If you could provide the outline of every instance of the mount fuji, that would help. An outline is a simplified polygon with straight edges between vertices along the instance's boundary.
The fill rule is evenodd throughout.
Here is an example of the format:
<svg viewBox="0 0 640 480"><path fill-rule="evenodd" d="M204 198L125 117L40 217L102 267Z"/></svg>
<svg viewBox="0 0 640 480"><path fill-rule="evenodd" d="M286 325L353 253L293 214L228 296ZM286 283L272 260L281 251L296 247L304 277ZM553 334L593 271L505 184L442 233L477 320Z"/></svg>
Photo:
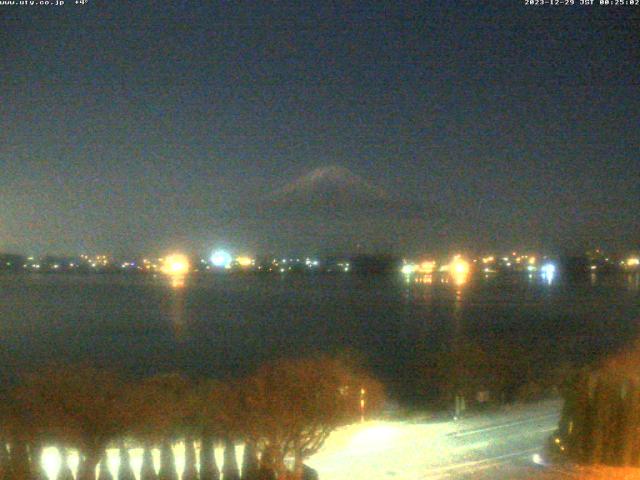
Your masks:
<svg viewBox="0 0 640 480"><path fill-rule="evenodd" d="M397 195L391 194L381 187L371 183L360 176L341 166L328 166L316 169L298 178L260 199L257 210L262 216L298 219L329 218L346 220L369 219L373 216L378 217L407 219L412 218L425 218L427 208L416 202L407 200Z"/></svg>

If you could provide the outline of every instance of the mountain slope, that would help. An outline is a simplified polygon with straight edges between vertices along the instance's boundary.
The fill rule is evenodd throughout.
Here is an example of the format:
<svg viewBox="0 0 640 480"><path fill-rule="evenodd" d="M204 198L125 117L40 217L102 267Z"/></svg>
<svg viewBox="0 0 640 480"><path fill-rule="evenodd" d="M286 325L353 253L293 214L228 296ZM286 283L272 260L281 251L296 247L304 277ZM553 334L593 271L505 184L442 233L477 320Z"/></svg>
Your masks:
<svg viewBox="0 0 640 480"><path fill-rule="evenodd" d="M276 215L281 218L330 218L348 220L367 218L371 220L376 216L405 218L410 217L422 217L425 212L424 206L389 193L382 188L371 183L347 169L339 166L330 166L315 169L259 200L258 211L264 216Z"/></svg>

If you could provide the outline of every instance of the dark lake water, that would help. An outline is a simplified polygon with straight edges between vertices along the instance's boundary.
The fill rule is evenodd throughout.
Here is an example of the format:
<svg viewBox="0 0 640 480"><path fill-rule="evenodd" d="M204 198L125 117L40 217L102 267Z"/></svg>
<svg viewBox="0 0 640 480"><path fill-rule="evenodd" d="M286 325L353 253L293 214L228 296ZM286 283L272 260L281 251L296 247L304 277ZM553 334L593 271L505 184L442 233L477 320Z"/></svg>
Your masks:
<svg viewBox="0 0 640 480"><path fill-rule="evenodd" d="M400 276L361 276L348 274L316 276L294 275L278 276L226 275L189 278L183 288L174 288L166 278L114 275L0 275L0 359L5 373L51 361L88 361L144 374L174 369L220 377L242 374L266 359L323 351L332 352L347 350L360 353L370 368L387 383L394 394L408 398L416 395L417 368L423 355L448 351L454 338L467 338L490 350L495 343L510 342L531 356L531 362L545 365L567 361L583 362L619 348L637 335L640 318L640 292L638 275L620 275L571 281L559 279L550 285L538 278L477 278L459 288L434 280L433 285L406 281Z"/></svg>

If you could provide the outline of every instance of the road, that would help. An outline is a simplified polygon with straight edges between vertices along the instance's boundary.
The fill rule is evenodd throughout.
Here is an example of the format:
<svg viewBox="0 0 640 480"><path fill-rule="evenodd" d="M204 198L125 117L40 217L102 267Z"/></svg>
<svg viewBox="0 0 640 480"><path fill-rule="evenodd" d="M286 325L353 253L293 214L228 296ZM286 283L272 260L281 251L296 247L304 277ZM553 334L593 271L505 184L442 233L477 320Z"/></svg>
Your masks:
<svg viewBox="0 0 640 480"><path fill-rule="evenodd" d="M321 451L309 460L308 464L318 470L321 478L335 480L376 480L389 479L416 480L457 479L503 479L526 478L527 473L537 468L532 461L533 454L542 453L544 443L557 426L561 405L561 401L553 400L530 405L524 405L493 413L473 416L456 421L373 421L347 427L336 432L330 437Z"/></svg>

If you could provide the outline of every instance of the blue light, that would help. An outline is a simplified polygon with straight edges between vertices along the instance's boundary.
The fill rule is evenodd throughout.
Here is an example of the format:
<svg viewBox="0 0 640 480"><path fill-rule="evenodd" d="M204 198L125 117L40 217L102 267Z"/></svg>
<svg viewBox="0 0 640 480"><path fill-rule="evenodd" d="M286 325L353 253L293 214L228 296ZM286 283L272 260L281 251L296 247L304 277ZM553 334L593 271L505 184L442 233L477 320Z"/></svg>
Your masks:
<svg viewBox="0 0 640 480"><path fill-rule="evenodd" d="M227 252L223 250L217 250L212 254L210 259L212 264L217 267L222 268L227 268L231 264L232 260L231 255Z"/></svg>
<svg viewBox="0 0 640 480"><path fill-rule="evenodd" d="M548 264L544 264L541 268L542 276L548 283L552 282L556 272L556 267L555 265L551 263L546 263Z"/></svg>
<svg viewBox="0 0 640 480"><path fill-rule="evenodd" d="M544 264L541 269L544 275L554 275L556 270L556 269L555 265L551 264Z"/></svg>

